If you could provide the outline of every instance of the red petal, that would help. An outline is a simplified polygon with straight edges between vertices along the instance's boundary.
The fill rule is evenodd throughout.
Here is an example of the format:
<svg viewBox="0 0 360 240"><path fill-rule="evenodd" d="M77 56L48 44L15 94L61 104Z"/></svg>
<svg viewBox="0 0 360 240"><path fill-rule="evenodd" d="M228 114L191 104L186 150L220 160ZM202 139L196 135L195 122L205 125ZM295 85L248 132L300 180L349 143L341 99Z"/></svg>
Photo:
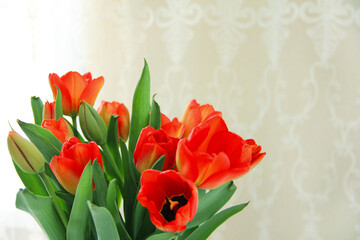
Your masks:
<svg viewBox="0 0 360 240"><path fill-rule="evenodd" d="M92 106L94 103L96 98L102 87L104 83L104 79L102 76L88 82L87 86L86 87L83 91L80 97L81 100L85 100L86 102Z"/></svg>
<svg viewBox="0 0 360 240"><path fill-rule="evenodd" d="M56 156L52 158L52 159L49 166L50 166L56 177L60 183L66 190L72 194L75 194L78 183L84 168L84 166L73 160L65 157L60 157Z"/></svg>

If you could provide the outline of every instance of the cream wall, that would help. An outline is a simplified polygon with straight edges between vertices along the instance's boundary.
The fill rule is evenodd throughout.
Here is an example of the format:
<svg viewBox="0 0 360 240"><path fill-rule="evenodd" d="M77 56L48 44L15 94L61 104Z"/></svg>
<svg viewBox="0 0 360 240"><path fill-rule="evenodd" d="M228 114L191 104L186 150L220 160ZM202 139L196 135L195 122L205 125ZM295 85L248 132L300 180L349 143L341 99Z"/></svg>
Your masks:
<svg viewBox="0 0 360 240"><path fill-rule="evenodd" d="M212 239L257 239L261 240L314 239L360 239L360 38L360 0L297 0L293 1L279 0L212 0L122 1L118 0L64 1L60 4L55 1L9 1L0 2L1 50L2 81L7 81L10 87L2 92L2 103L8 114L1 117L1 136L5 137L8 130L7 119L14 123L16 118L31 121L30 107L22 109L25 102L34 94L51 100L50 89L47 85L47 75L51 72L62 74L69 70L90 71L96 76L104 75L105 84L98 100L118 100L130 106L132 93L141 72L144 57L148 61L151 74L152 88L163 111L172 117L180 117L189 100L195 98L201 103L209 103L222 112L229 128L245 138L254 138L268 154L262 163L251 173L236 181L238 190L229 204L234 204L250 200L250 206L232 218L212 235ZM30 239L39 239L39 232L30 218L24 223L25 216L13 207L15 193L21 186L10 164L6 163L2 171L1 184L13 198L4 196L0 221L0 239L21 239L25 235ZM10 162L5 145L1 145L4 161ZM18 96L9 95L9 88L17 90ZM12 179L13 185L4 184L5 178ZM14 231L14 227L23 227L22 233ZM3 102L14 101L11 107Z"/></svg>

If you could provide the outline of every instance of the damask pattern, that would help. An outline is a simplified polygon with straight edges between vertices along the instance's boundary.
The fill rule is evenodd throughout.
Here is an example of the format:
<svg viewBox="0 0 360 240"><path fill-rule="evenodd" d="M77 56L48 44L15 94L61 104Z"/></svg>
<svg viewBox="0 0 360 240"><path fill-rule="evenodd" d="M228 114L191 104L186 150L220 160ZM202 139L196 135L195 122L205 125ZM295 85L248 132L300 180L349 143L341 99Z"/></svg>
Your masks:
<svg viewBox="0 0 360 240"><path fill-rule="evenodd" d="M222 111L229 128L245 138L255 138L268 154L254 171L235 181L238 189L230 205L250 200L250 205L241 213L231 218L212 235L210 239L248 239L271 240L285 239L314 240L360 239L360 70L360 2L356 0L208 0L175 0L157 1L131 0L80 1L75 5L67 4L58 10L54 1L46 5L39 0L17 2L8 0L0 3L0 22L12 22L11 11L22 16L21 20L29 26L29 55L33 56L33 64L37 70L47 66L68 66L72 64L88 72L93 65L99 73L105 76L106 82L100 97L115 96L130 106L131 95L141 71L142 60L145 56L149 63L152 79L152 89L157 91L157 99L164 113L173 117L180 117L188 101L194 97L201 103L209 102ZM11 212L0 212L0 239L21 239L25 234L31 239L39 239L41 229L31 227L37 224L16 226L23 213L13 208ZM65 43L44 45L45 28L39 28L37 24L48 15L42 13L50 6L54 13L47 25L56 28L56 37L74 33ZM107 52L106 58L87 58L100 52L103 47ZM70 15L63 22L59 22L63 11ZM13 73L5 70L5 78L13 79ZM94 29L99 30L95 40L89 39L95 33ZM60 56L53 60L53 52ZM18 228L22 228L24 235L19 233ZM63 51L68 46L71 52ZM13 206L12 202L3 204ZM5 222L12 218L11 224ZM54 49L47 54L48 49Z"/></svg>

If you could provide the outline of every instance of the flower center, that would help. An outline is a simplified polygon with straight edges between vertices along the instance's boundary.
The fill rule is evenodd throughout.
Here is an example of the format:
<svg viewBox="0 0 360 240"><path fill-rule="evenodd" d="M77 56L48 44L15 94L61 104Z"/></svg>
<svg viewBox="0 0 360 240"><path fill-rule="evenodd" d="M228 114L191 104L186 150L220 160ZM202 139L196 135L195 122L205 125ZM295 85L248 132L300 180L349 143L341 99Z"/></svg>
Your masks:
<svg viewBox="0 0 360 240"><path fill-rule="evenodd" d="M165 198L165 202L160 212L161 214L167 222L169 222L175 220L176 214L178 210L178 209L187 204L187 200L184 195L179 195L181 196L175 196L171 198Z"/></svg>

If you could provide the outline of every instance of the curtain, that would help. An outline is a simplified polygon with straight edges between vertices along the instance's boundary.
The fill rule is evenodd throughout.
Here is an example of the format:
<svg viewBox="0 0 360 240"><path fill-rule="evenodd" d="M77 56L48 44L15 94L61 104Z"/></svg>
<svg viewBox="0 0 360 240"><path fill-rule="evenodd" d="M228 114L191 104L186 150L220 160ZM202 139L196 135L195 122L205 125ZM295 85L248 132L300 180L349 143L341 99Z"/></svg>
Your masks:
<svg viewBox="0 0 360 240"><path fill-rule="evenodd" d="M230 130L245 138L254 138L268 154L252 172L235 181L238 189L228 205L251 201L243 212L232 217L212 234L211 239L257 239L261 240L296 239L360 239L360 0L208 0L176 0L152 1L136 0L20 1L2 0L0 6L1 93L1 135L4 139L11 126L18 129L15 120L32 121L29 98L35 94L45 100L53 100L47 80L48 74L54 72L60 75L72 70L84 73L90 71L94 77L105 76L105 84L94 107L98 107L101 100L117 100L131 108L131 98L145 59L150 67L152 93L157 93L156 98L163 112L171 117L180 117L189 101L194 98L202 104L209 103L222 112ZM15 174L6 145L2 140L1 145L2 152L0 214L0 239L42 239L43 234L32 218L14 207L16 191L23 186Z"/></svg>

